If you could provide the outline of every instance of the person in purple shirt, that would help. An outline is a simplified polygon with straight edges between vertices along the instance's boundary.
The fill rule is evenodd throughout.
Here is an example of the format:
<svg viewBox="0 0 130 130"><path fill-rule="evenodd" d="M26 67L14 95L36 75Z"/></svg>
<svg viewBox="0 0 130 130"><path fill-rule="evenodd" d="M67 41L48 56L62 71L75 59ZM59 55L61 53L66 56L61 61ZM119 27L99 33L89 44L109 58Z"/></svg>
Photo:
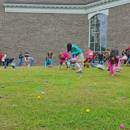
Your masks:
<svg viewBox="0 0 130 130"><path fill-rule="evenodd" d="M28 57L29 65L27 66L32 66L33 62L34 62L34 58L32 57Z"/></svg>

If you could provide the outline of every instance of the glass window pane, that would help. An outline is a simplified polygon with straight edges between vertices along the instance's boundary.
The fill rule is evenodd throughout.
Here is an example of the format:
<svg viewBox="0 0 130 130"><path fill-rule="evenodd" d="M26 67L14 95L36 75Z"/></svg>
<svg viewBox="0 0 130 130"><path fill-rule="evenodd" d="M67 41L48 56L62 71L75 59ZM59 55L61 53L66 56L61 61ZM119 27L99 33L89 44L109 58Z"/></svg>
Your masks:
<svg viewBox="0 0 130 130"><path fill-rule="evenodd" d="M90 42L94 42L94 35L92 33L90 36Z"/></svg>
<svg viewBox="0 0 130 130"><path fill-rule="evenodd" d="M102 51L106 51L107 34L107 16L103 14L99 14L95 15L95 16L91 18L90 23L90 47L96 52Z"/></svg>
<svg viewBox="0 0 130 130"><path fill-rule="evenodd" d="M104 41L106 41L106 33L101 33L101 42Z"/></svg>
<svg viewBox="0 0 130 130"><path fill-rule="evenodd" d="M99 33L95 33L94 36L94 41L95 43L99 43L100 41L100 34Z"/></svg>
<svg viewBox="0 0 130 130"><path fill-rule="evenodd" d="M93 51L94 49L94 43L90 43L90 47Z"/></svg>
<svg viewBox="0 0 130 130"><path fill-rule="evenodd" d="M106 51L106 42L102 42L101 45L101 51Z"/></svg>
<svg viewBox="0 0 130 130"><path fill-rule="evenodd" d="M95 43L95 51L100 51L100 43Z"/></svg>
<svg viewBox="0 0 130 130"><path fill-rule="evenodd" d="M96 32L100 32L100 23L97 23L96 26L96 30L95 28Z"/></svg>

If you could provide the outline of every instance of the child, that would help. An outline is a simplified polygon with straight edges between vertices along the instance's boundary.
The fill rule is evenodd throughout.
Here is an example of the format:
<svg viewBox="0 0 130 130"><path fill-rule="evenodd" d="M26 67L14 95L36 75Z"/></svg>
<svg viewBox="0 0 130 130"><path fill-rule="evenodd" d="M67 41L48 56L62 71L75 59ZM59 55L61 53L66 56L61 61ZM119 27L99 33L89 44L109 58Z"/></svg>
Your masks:
<svg viewBox="0 0 130 130"><path fill-rule="evenodd" d="M0 54L0 66L2 62L2 60L3 54L1 52Z"/></svg>
<svg viewBox="0 0 130 130"><path fill-rule="evenodd" d="M48 54L47 54L50 59L52 65L53 62L52 57L53 53L50 51L48 51Z"/></svg>
<svg viewBox="0 0 130 130"><path fill-rule="evenodd" d="M112 52L110 55L108 62L108 66L110 70L110 74L113 76L114 76L114 72L116 66L117 68L119 64L118 65L119 59L119 57L116 57L115 53Z"/></svg>
<svg viewBox="0 0 130 130"><path fill-rule="evenodd" d="M11 63L12 68L15 68L16 64L14 61L14 59Z"/></svg>
<svg viewBox="0 0 130 130"><path fill-rule="evenodd" d="M47 67L52 67L52 60L48 57L46 57L46 59L44 63L44 66Z"/></svg>
<svg viewBox="0 0 130 130"><path fill-rule="evenodd" d="M5 60L7 57L7 55L5 53L2 58L3 67L5 64Z"/></svg>
<svg viewBox="0 0 130 130"><path fill-rule="evenodd" d="M10 62L10 65L14 60L14 58L6 58L8 57L5 58L4 66L5 70L8 66Z"/></svg>
<svg viewBox="0 0 130 130"><path fill-rule="evenodd" d="M89 49L86 54L87 54L86 58L89 57L89 61L92 67L95 67L94 63L94 59L96 56L96 55L92 50L90 47ZM91 59L91 60L90 61L90 59Z"/></svg>
<svg viewBox="0 0 130 130"><path fill-rule="evenodd" d="M85 67L89 68L90 64L91 59L92 61L92 56L88 56L90 55L86 56L86 58L84 62L84 67Z"/></svg>
<svg viewBox="0 0 130 130"><path fill-rule="evenodd" d="M99 61L98 64L104 64L102 63L103 61L103 55L101 51L99 54L98 52L98 57Z"/></svg>
<svg viewBox="0 0 130 130"><path fill-rule="evenodd" d="M63 52L59 54L60 63L58 67L58 70L60 70L61 66L64 62L66 63L68 70L69 68L70 63L66 60L69 59L70 59L71 54L70 54L66 52Z"/></svg>
<svg viewBox="0 0 130 130"><path fill-rule="evenodd" d="M130 63L130 52L128 52L127 56L127 60L126 65L129 65Z"/></svg>
<svg viewBox="0 0 130 130"><path fill-rule="evenodd" d="M70 51L72 55L77 57L77 62L75 64L78 69L77 73L82 73L83 71L83 63L84 65L83 61L84 63L84 58L82 50L75 44L68 43L67 46L67 50L69 53Z"/></svg>
<svg viewBox="0 0 130 130"><path fill-rule="evenodd" d="M24 63L26 67L29 61L28 58L30 54L29 53L27 49L24 53L25 63Z"/></svg>
<svg viewBox="0 0 130 130"><path fill-rule="evenodd" d="M34 61L34 58L32 57L28 57L27 61L28 59L29 61L29 63L28 68L30 65L31 67Z"/></svg>
<svg viewBox="0 0 130 130"><path fill-rule="evenodd" d="M24 53L20 52L19 57L19 61L18 66L22 66L23 54Z"/></svg>

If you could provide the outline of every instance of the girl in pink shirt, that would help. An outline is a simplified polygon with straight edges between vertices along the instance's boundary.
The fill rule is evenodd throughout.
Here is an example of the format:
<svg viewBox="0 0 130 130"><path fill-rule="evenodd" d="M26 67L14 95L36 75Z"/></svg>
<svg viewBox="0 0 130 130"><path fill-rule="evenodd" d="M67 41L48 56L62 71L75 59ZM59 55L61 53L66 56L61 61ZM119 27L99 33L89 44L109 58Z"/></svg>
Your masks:
<svg viewBox="0 0 130 130"><path fill-rule="evenodd" d="M59 54L60 63L58 69L59 70L60 69L62 64L65 62L67 66L68 69L69 67L69 63L68 65L67 59L70 59L71 54L66 52L63 52Z"/></svg>

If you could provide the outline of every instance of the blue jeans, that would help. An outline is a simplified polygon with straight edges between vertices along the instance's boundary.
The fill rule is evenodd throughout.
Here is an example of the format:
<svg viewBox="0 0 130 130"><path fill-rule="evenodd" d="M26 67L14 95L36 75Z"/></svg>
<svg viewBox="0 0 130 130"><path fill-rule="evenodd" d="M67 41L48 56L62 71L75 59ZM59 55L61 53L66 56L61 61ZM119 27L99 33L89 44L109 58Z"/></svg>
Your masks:
<svg viewBox="0 0 130 130"><path fill-rule="evenodd" d="M8 65L7 66L7 61L5 59L4 66L5 70L6 69Z"/></svg>
<svg viewBox="0 0 130 130"><path fill-rule="evenodd" d="M19 59L19 61L18 66L22 66L22 59Z"/></svg>
<svg viewBox="0 0 130 130"><path fill-rule="evenodd" d="M94 62L93 64L94 60L93 58L90 62L90 65L93 67L95 67Z"/></svg>
<svg viewBox="0 0 130 130"><path fill-rule="evenodd" d="M99 60L98 64L102 64L102 63L104 59L99 59Z"/></svg>
<svg viewBox="0 0 130 130"><path fill-rule="evenodd" d="M34 59L31 59L30 61L30 65L31 67L34 61Z"/></svg>

